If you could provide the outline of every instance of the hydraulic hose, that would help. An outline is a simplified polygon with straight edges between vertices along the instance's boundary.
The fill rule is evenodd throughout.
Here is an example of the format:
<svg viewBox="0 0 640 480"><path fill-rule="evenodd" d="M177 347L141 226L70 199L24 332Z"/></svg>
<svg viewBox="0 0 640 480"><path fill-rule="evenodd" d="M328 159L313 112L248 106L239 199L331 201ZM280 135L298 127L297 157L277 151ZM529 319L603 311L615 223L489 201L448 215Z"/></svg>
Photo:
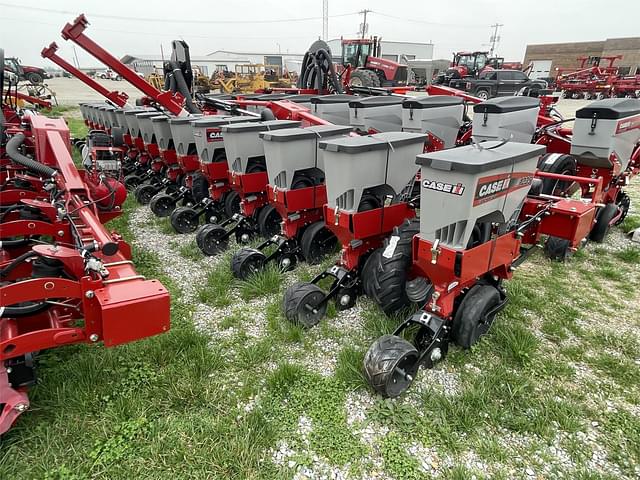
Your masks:
<svg viewBox="0 0 640 480"><path fill-rule="evenodd" d="M58 172L54 169L28 157L20 153L19 148L24 142L25 138L24 134L20 133L13 136L6 144L6 151L8 156L15 162L39 174L43 177L52 178L56 176Z"/></svg>
<svg viewBox="0 0 640 480"><path fill-rule="evenodd" d="M175 78L176 86L179 93L184 96L185 100L185 107L188 112L194 114L202 114L201 110L195 105L181 69L179 63L175 61L170 61L169 63L172 69L173 75Z"/></svg>
<svg viewBox="0 0 640 480"><path fill-rule="evenodd" d="M8 274L20 264L30 258L39 256L38 254L30 250L17 257L13 260L6 266L0 270L0 278L5 276Z"/></svg>
<svg viewBox="0 0 640 480"><path fill-rule="evenodd" d="M35 314L47 309L50 306L45 302L30 302L29 304L16 306L0 307L0 318L10 318L21 317Z"/></svg>

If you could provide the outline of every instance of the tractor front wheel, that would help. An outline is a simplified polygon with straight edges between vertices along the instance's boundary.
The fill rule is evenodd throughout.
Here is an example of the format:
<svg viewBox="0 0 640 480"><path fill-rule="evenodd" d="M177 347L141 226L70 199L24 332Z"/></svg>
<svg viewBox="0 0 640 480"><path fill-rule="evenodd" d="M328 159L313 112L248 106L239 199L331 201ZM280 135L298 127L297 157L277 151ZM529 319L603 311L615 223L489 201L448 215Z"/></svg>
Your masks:
<svg viewBox="0 0 640 480"><path fill-rule="evenodd" d="M351 86L360 87L380 87L380 82L378 76L374 72L367 70L362 69L358 69L351 73L351 78L350 82Z"/></svg>
<svg viewBox="0 0 640 480"><path fill-rule="evenodd" d="M393 398L398 396L407 390L412 383L418 371L418 361L419 355L417 349L409 342L397 336L388 334L380 337L370 346L364 358L364 373L368 383L373 389L384 397Z"/></svg>

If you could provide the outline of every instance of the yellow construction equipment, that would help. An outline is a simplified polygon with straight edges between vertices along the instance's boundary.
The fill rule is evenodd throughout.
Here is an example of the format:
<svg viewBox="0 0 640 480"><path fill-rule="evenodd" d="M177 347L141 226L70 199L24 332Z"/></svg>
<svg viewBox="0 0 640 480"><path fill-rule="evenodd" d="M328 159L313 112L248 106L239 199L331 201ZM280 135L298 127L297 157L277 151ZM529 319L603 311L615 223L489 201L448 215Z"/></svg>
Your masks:
<svg viewBox="0 0 640 480"><path fill-rule="evenodd" d="M253 92L257 90L266 89L277 87L290 87L292 83L289 78L283 77L281 67L277 65L251 64L241 64L235 66L235 75L231 74L227 71L218 71L212 77L211 82L213 85L212 89L219 89L223 93L246 93Z"/></svg>

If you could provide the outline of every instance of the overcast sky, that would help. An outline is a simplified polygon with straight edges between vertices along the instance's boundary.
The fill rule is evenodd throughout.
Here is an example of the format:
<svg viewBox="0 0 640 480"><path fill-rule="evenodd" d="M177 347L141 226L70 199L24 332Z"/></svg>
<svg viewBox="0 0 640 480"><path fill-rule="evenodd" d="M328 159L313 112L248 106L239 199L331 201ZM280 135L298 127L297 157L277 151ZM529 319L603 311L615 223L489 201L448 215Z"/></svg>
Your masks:
<svg viewBox="0 0 640 480"><path fill-rule="evenodd" d="M71 62L74 53L71 42L62 40L60 34L62 27L82 11L91 22L86 34L115 55L159 53L161 43L167 53L172 39L182 38L190 44L192 56L203 55L220 49L266 53L303 53L322 32L322 0L284 0L212 1L198 0L171 2L182 10L165 1L127 0L55 0L51 1L21 0L0 0L0 47L4 48L7 56L19 56L25 64L48 65L38 53L54 39L60 47L60 55ZM368 15L369 33L397 41L432 42L435 46L435 58L450 58L452 50L487 49L493 23L503 23L497 53L512 61L523 59L526 44L596 40L640 35L640 0L566 0L562 1L468 0L428 2L424 0L383 1L379 0L329 0L329 38L354 37L363 18L357 12L366 8L373 11ZM82 67L96 66L100 63L76 46L78 57Z"/></svg>

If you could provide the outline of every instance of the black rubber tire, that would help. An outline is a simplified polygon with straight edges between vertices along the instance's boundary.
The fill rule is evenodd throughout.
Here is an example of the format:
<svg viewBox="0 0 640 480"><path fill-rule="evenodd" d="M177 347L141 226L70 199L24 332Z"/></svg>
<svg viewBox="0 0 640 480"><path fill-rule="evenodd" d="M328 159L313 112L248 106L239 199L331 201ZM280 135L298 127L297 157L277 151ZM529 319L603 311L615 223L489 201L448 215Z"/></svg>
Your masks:
<svg viewBox="0 0 640 480"><path fill-rule="evenodd" d="M351 84L355 86L372 87L379 87L380 85L379 79L375 73L371 71L362 69L356 69L351 74ZM353 80L356 79L356 83L354 85Z"/></svg>
<svg viewBox="0 0 640 480"><path fill-rule="evenodd" d="M142 184L135 188L134 195L139 204L145 205L149 204L149 203L153 197L157 192L157 187L147 184Z"/></svg>
<svg viewBox="0 0 640 480"><path fill-rule="evenodd" d="M149 203L149 207L154 214L159 217L162 218L170 216L173 211L176 207L176 201L172 196L167 194L163 192L161 192L153 196L153 197Z"/></svg>
<svg viewBox="0 0 640 480"><path fill-rule="evenodd" d="M364 194L361 198L360 202L358 206L358 212L363 212L383 207L380 201L376 196L368 194Z"/></svg>
<svg viewBox="0 0 640 480"><path fill-rule="evenodd" d="M124 177L124 184L127 189L127 190L131 191L133 190L142 183L142 179L139 176L134 174L131 174Z"/></svg>
<svg viewBox="0 0 640 480"><path fill-rule="evenodd" d="M376 339L365 354L363 365L365 378L371 387L378 393L384 397L395 398L408 389L416 375L419 367L418 361L419 355L417 349L409 342L398 336L386 334ZM408 379L397 371L397 367L403 370L413 378Z"/></svg>
<svg viewBox="0 0 640 480"><path fill-rule="evenodd" d="M498 305L500 301L500 293L496 288L490 285L483 285L477 284L470 289L465 296L459 306L455 314L452 326L451 337L460 347L467 349L471 348L478 340L480 336L486 333L493 322L493 317L484 319L485 313Z"/></svg>
<svg viewBox="0 0 640 480"><path fill-rule="evenodd" d="M362 268L360 276L362 281L363 289L364 292L368 297L373 298L374 287L373 284L373 280L377 266L380 261L380 257L382 252L382 248L378 248L371 253L367 258Z"/></svg>
<svg viewBox="0 0 640 480"><path fill-rule="evenodd" d="M281 232L281 226L282 218L276 209L276 208L271 205L264 205L258 213L257 219L259 231L262 236L266 238L270 238Z"/></svg>
<svg viewBox="0 0 640 480"><path fill-rule="evenodd" d="M325 256L334 250L338 240L336 236L328 229L323 221L317 221L306 228L303 233L300 242L302 253L307 263L314 264L320 263Z"/></svg>
<svg viewBox="0 0 640 480"><path fill-rule="evenodd" d="M241 280L246 280L253 275L264 268L264 262L266 257L260 250L245 247L235 252L231 260L231 269L234 276L235 277Z"/></svg>
<svg viewBox="0 0 640 480"><path fill-rule="evenodd" d="M572 175L576 175L577 169L577 162L573 156L566 154L559 155L551 153L541 157L538 164L538 169L543 172L550 173ZM568 182L563 182L553 179L546 178L542 180L541 194L562 196L569 186Z"/></svg>
<svg viewBox="0 0 640 480"><path fill-rule="evenodd" d="M551 236L547 238L544 247L544 251L547 257L552 260L563 261L569 257L571 253L569 240L557 237Z"/></svg>
<svg viewBox="0 0 640 480"><path fill-rule="evenodd" d="M306 328L310 328L318 324L325 315L327 308L327 302L322 303L317 310L317 312L309 311L304 305L309 304L316 308L326 295L322 289L313 283L303 282L298 282L288 287L285 292L283 300L283 308L286 319L295 324L300 325Z"/></svg>
<svg viewBox="0 0 640 480"><path fill-rule="evenodd" d="M386 314L390 316L407 306L411 303L406 293L405 286L412 263L412 239L420 230L419 219L406 220L402 225L395 227L391 237L385 240L377 267L373 271L373 276L370 287L371 291L371 296ZM390 257L385 256L385 251L394 237L398 237L395 249Z"/></svg>
<svg viewBox="0 0 640 480"><path fill-rule="evenodd" d="M299 189L313 187L314 183L313 179L308 176L304 174L296 174L292 183L291 190L295 190Z"/></svg>
<svg viewBox="0 0 640 480"><path fill-rule="evenodd" d="M225 194L224 201L224 211L228 218L231 218L235 214L240 212L240 195L235 191L231 190Z"/></svg>
<svg viewBox="0 0 640 480"><path fill-rule="evenodd" d="M617 205L613 203L609 203L602 208L600 210L596 215L596 222L589 235L589 239L597 243L602 243L605 239L606 236L609 231L612 219L620 212Z"/></svg>
<svg viewBox="0 0 640 480"><path fill-rule="evenodd" d="M44 79L42 75L40 73L34 72L30 72L26 77L28 81L32 83L37 85L43 83Z"/></svg>
<svg viewBox="0 0 640 480"><path fill-rule="evenodd" d="M198 228L199 222L199 217L196 211L189 207L178 207L170 214L170 222L175 231L182 234L192 233Z"/></svg>
<svg viewBox="0 0 640 480"><path fill-rule="evenodd" d="M622 213L620 217L613 225L620 225L624 221L628 214L630 208L631 200L629 196L624 192L620 191L616 198L616 204Z"/></svg>
<svg viewBox="0 0 640 480"><path fill-rule="evenodd" d="M213 256L225 250L228 246L228 239L226 230L222 226L215 224L209 224L201 227L198 231L196 239L198 247L206 255Z"/></svg>
<svg viewBox="0 0 640 480"><path fill-rule="evenodd" d="M206 177L200 173L193 173L192 176L192 181L191 196L194 202L198 203L209 196L209 183Z"/></svg>

